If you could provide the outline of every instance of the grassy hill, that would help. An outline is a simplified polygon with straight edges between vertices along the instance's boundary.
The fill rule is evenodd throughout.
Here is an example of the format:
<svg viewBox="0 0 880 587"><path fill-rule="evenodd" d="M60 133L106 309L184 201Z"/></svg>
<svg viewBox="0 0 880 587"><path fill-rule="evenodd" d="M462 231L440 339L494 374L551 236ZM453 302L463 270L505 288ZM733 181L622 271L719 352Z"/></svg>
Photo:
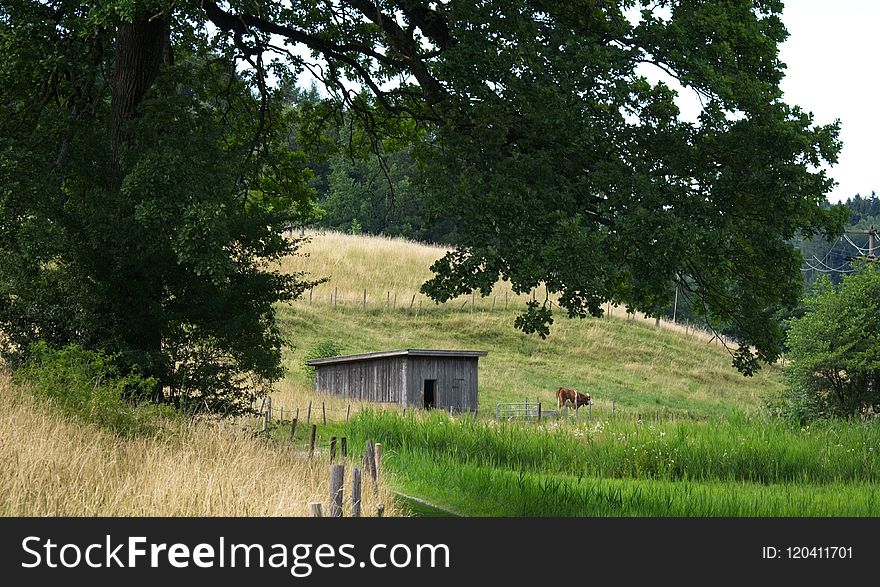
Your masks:
<svg viewBox="0 0 880 587"><path fill-rule="evenodd" d="M482 413L493 413L495 402L538 398L555 404L555 388L568 385L593 394L595 415L610 412L613 400L616 412L631 414L704 417L759 410L764 401L782 390L781 368L767 367L754 377L746 378L733 369L729 352L704 332L668 323L656 328L653 320L628 318L622 308L613 309L612 319L570 319L557 309L549 338L523 334L513 327L513 320L529 296L514 294L506 283L500 283L491 297L467 296L438 306L417 291L430 274L429 267L445 250L397 239L328 233L311 235L311 242L303 248L308 256L285 259L284 268L330 279L300 301L280 309L281 325L293 343L285 358L290 373L275 401L287 409L306 406L314 398L301 367L305 355L321 341L333 340L342 345L345 354L404 348L451 348L488 350L488 356L480 361L480 405ZM339 402L321 397L328 404L339 410Z"/></svg>
<svg viewBox="0 0 880 587"><path fill-rule="evenodd" d="M880 508L880 428L865 422L822 422L802 428L770 416L761 406L783 390L783 368L774 365L747 379L733 369L728 351L704 331L632 317L613 307L611 318L571 320L558 313L547 340L515 331L512 321L529 294L515 296L503 282L490 298L465 297L437 307L416 292L443 250L398 240L332 234L314 235L306 257L285 260L285 267L330 279L304 299L280 310L281 325L293 341L284 358L291 370L275 397L277 406L303 410L311 402L329 422L319 429L347 435L358 447L367 439L382 442L385 479L402 493L463 515L496 516L875 516ZM341 344L346 354L400 348L452 348L488 350L488 356L480 361L480 415L453 417L436 411L412 413L353 404L349 422L347 400L314 394L300 366L310 349L329 339ZM554 390L561 385L577 387L595 397L591 417L549 419L536 426L494 422L494 402L537 398L554 405Z"/></svg>
<svg viewBox="0 0 880 587"><path fill-rule="evenodd" d="M301 301L279 308L280 323L292 341L283 358L290 370L274 394L272 442L255 433L262 427L255 418L226 423L167 416L150 432L120 436L85 420L69 417L0 374L0 515L306 515L308 501L327 499L328 446L332 436L347 436L353 466L366 439L383 442L381 489L364 493L366 512L384 502L387 514L436 512L419 498L464 515L651 516L801 516L830 515L875 516L880 512L880 427L863 421L821 422L802 428L771 417L760 406L783 389L782 368L772 365L751 379L739 375L730 365L730 354L705 332L634 317L630 319L618 308L610 318L573 320L558 316L547 340L515 331L512 321L528 294L516 296L502 283L491 298L467 297L438 307L416 293L442 249L399 240L330 234L314 235L306 256L283 260L284 269L330 278ZM311 348L331 339L351 353L410 347L475 348L490 351L480 366L480 415L455 417L436 411L402 414L398 410L315 394L301 365ZM553 404L553 390L562 384L588 391L596 398L591 417L549 419L538 425L498 424L492 419L495 401L539 398ZM300 425L290 440L294 410L301 421L319 422L317 456L309 458L306 449L309 426ZM414 501L393 498L392 489L414 497Z"/></svg>

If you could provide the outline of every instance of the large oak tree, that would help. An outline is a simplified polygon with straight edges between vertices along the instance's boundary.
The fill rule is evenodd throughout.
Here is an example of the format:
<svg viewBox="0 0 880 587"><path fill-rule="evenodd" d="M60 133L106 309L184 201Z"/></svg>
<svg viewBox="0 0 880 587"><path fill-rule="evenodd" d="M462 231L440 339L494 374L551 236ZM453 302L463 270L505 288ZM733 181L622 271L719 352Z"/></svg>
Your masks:
<svg viewBox="0 0 880 587"><path fill-rule="evenodd" d="M0 251L14 262L0 272L0 323L14 347L36 336L60 342L74 339L98 346L112 340L142 363L147 355L167 382L179 360L163 349L170 332L210 350L207 365L231 361L245 370L276 363L278 340L270 304L301 292L302 282L264 272L257 261L290 252L278 237L280 227L309 213L303 160L282 146L287 121L282 89L306 68L323 83L329 97L321 107L299 110L297 128L308 130L341 108L379 153L390 140L412 140L425 170L425 186L447 213L461 219L463 245L438 261L424 290L439 302L476 289L487 295L500 275L522 292L541 284L571 316L599 315L608 300L651 314L660 313L678 283L709 321L733 322L744 335L733 362L746 373L779 354L781 336L771 314L781 305L793 304L800 291L799 256L785 242L796 235L833 234L842 228L842 216L821 206L833 182L821 168L836 161L838 125L816 126L810 115L783 100L778 44L786 38L779 1L500 0L431 2L418 0L150 1L74 2L4 1L0 7L1 66ZM545 334L552 319L548 300L532 301L516 322L527 331ZM698 121L681 118L671 80L702 101ZM249 362L232 335L237 327L253 334L246 343L270 354ZM204 302L223 292L228 303L222 309ZM225 288L235 276L241 287Z"/></svg>

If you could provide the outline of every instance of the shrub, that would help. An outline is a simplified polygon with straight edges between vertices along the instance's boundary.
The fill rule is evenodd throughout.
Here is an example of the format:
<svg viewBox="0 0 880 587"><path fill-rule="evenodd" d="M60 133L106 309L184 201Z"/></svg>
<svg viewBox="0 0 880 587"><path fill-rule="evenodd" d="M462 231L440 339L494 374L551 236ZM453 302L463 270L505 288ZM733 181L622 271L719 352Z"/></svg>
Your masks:
<svg viewBox="0 0 880 587"><path fill-rule="evenodd" d="M304 357L302 366L307 379L310 383L314 384L315 378L315 368L308 365L309 360L314 359L337 356L341 355L343 351L343 345L337 341L332 339L326 339L316 344Z"/></svg>
<svg viewBox="0 0 880 587"><path fill-rule="evenodd" d="M16 371L16 379L27 383L37 397L48 399L64 412L124 435L147 433L153 430L156 416L171 413L169 409L162 409L154 405L129 403L125 397L141 397L155 386L156 380L131 374L120 376L115 365L115 358L102 352L85 350L79 346L71 344L59 349L52 349L44 342L32 344L29 361Z"/></svg>
<svg viewBox="0 0 880 587"><path fill-rule="evenodd" d="M788 371L789 391L783 410L786 414L802 421L828 416L847 416L876 413L880 408L880 271L874 263L855 263L856 272L843 278L839 286L835 287L827 277L818 281L813 291L805 300L806 311L803 316L789 321L788 344L790 351L791 364Z"/></svg>

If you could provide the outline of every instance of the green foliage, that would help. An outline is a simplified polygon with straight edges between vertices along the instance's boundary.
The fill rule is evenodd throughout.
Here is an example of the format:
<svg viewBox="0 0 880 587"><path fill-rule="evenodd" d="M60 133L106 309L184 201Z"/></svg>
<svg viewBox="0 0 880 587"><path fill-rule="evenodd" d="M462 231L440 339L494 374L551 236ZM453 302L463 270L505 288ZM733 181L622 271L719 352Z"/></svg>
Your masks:
<svg viewBox="0 0 880 587"><path fill-rule="evenodd" d="M467 417L450 418L442 413L405 417L389 412L362 412L349 422L348 431L356 443L368 438L383 444L383 463L406 492L424 497L467 515L512 516L532 515L581 516L719 516L875 515L880 475L880 427L859 422L824 422L801 428L779 419L734 417L709 423L685 422L659 424L637 423L630 420L599 420L574 426L549 422L544 425L494 424Z"/></svg>
<svg viewBox="0 0 880 587"><path fill-rule="evenodd" d="M122 375L115 365L114 358L102 352L87 351L76 345L69 345L61 349L51 349L44 343L36 343L31 350L29 361L15 373L17 378L28 383L30 388L39 397L51 400L61 411L121 434L144 434L154 430L157 416L169 414L154 406L133 404L124 398L142 396L149 393L155 385L155 380L131 374Z"/></svg>
<svg viewBox="0 0 880 587"><path fill-rule="evenodd" d="M270 262L296 252L301 241L284 237L284 230L314 213L305 155L288 150L284 137L291 122L281 107L282 95L267 95L265 105L279 111L255 128L262 103L251 93L246 74L237 74L230 59L214 56L194 39L177 48L176 63L165 65L141 101L136 116L123 122L126 139L113 154L106 139L114 119L110 101L111 84L98 75L103 63L97 54L90 70L81 55L63 55L64 47L43 47L54 35L52 28L13 43L0 75L0 254L5 258L0 270L0 352L15 366L28 362L32 345L41 339L54 349L74 343L87 349L105 351L123 374L139 374L157 381L152 391L139 386L126 391L135 399L150 399L184 408L227 413L242 412L282 374L280 359L283 339L275 323L275 302L293 300L312 284L301 275L284 275L273 269ZM62 78L68 68L83 68L77 88L52 87L60 99L39 103L21 79L51 65ZM91 44L111 44L112 30L85 32L80 51L89 52ZM20 29L13 26L2 33L9 44ZM52 63L32 59L45 48ZM87 92L93 102L82 105L76 92Z"/></svg>
<svg viewBox="0 0 880 587"><path fill-rule="evenodd" d="M783 102L778 46L786 37L779 2L608 1L581 5L565 1L401 2L391 7L351 1L338 10L315 0L293 3L114 1L92 3L13 0L0 6L0 256L0 326L5 356L20 363L36 339L58 348L73 342L117 356L123 369L157 378L153 400L239 412L280 373L280 340L272 304L294 298L310 285L300 276L280 276L266 264L297 249L281 232L317 215L309 165L323 165L332 153L322 129L334 123L355 153L400 159L400 206L381 188L363 190L364 181L338 182L332 197L344 202L372 198L365 216L347 203L330 207L347 229L355 217L365 230L422 231L412 219L426 201L454 224L457 249L438 262L424 291L439 302L477 290L487 295L501 275L520 293L544 284L570 316L600 315L608 299L656 316L669 304L675 282L687 284L701 317L737 329L742 343L734 364L746 374L780 354L781 331L773 313L796 304L801 283L799 257L786 243L795 236L837 235L846 214L822 207L833 182L823 170L839 153L838 124L816 126L810 114ZM305 108L290 108L291 89L308 60L272 40L275 34L320 56L327 99L308 94ZM682 120L675 102L678 83L701 97L702 109L696 121ZM529 306L517 326L546 335L551 314ZM426 191L407 191L409 148ZM643 68L656 66L662 81L650 82ZM358 176L377 178L375 167ZM352 80L365 90L350 92Z"/></svg>
<svg viewBox="0 0 880 587"><path fill-rule="evenodd" d="M354 156L347 153L341 144L340 152L329 159L326 194L319 196L319 202L326 215L317 223L321 226L356 234L361 233L403 237L422 242L443 243L455 243L457 236L457 223L451 221L437 210L420 180L421 174L409 148L390 153L383 153L381 159L373 155ZM353 232L356 224L358 232Z"/></svg>
<svg viewBox="0 0 880 587"><path fill-rule="evenodd" d="M325 339L314 345L306 354L303 359L302 366L304 372L310 384L314 384L315 378L315 368L307 364L309 360L329 357L340 356L344 349L343 344L333 339Z"/></svg>
<svg viewBox="0 0 880 587"><path fill-rule="evenodd" d="M423 151L433 193L448 213L462 217L461 247L436 263L423 291L440 302L477 290L487 295L500 274L520 292L545 284L571 316L600 315L608 299L655 316L671 303L676 282L685 283L700 315L718 325L736 327L741 343L735 365L747 374L780 354L782 337L774 312L797 303L801 288L800 259L786 242L796 234L839 234L845 217L822 206L833 181L814 164L835 159L840 147L837 124L814 126L811 115L781 101L782 70L777 47L788 36L779 17L780 5L739 0L731 2L667 2L662 17L656 5L641 1L642 18L634 24L624 13L628 2L604 2L586 11L565 2L516 3L516 10L502 10L497 2L453 3L447 8L452 36L458 41L437 64L438 73L451 89L446 123ZM695 122L682 119L675 102L677 82L701 97L704 108ZM646 63L657 63L673 77L652 84L642 73ZM530 307L518 324L540 333Z"/></svg>
<svg viewBox="0 0 880 587"><path fill-rule="evenodd" d="M788 329L790 395L784 411L802 421L824 416L847 416L880 412L880 307L880 271L874 263L863 262L856 265L856 273L844 277L839 286L835 287L827 278L820 279L804 303L806 310L803 316L791 320Z"/></svg>

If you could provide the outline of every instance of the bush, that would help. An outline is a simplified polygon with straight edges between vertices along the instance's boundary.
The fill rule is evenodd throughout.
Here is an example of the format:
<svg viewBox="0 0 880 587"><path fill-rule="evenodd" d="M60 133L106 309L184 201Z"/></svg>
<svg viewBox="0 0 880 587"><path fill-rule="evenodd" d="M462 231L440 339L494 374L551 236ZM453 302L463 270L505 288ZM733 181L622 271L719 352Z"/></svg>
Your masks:
<svg viewBox="0 0 880 587"><path fill-rule="evenodd" d="M49 400L64 412L124 435L148 433L153 430L157 415L171 413L169 409L163 410L156 405L128 403L124 397L141 397L155 386L156 380L131 374L120 376L114 364L115 358L102 352L88 351L72 344L60 349L52 349L44 341L31 346L30 360L15 372L17 380L28 383L36 396Z"/></svg>
<svg viewBox="0 0 880 587"><path fill-rule="evenodd" d="M855 263L856 272L843 278L839 286L835 287L827 278L818 281L813 291L805 300L806 312L802 317L789 320L788 340L791 362L788 372L789 390L782 412L801 421L830 416L848 416L872 414L880 412L880 271L874 263Z"/></svg>
<svg viewBox="0 0 880 587"><path fill-rule="evenodd" d="M343 345L337 341L332 339L327 339L316 344L304 357L302 366L307 379L312 384L314 384L315 378L315 368L308 365L308 360L321 358L338 356L342 354L343 350Z"/></svg>

